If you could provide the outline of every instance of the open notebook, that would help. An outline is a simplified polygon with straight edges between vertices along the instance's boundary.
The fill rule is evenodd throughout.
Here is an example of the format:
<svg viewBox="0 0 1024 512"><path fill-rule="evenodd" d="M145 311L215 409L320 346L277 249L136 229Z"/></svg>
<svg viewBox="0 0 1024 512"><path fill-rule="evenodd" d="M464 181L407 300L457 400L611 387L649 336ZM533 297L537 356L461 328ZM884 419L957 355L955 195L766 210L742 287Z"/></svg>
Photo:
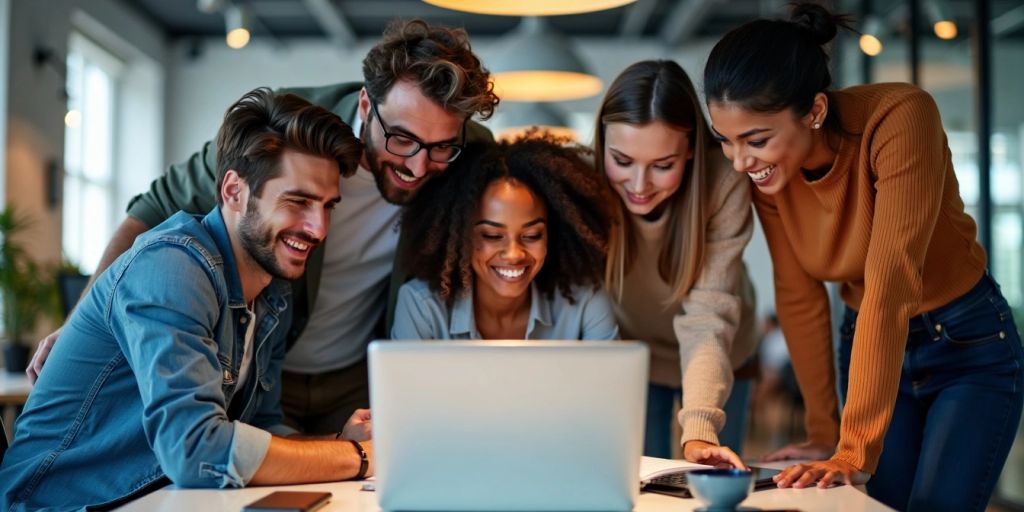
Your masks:
<svg viewBox="0 0 1024 512"><path fill-rule="evenodd" d="M686 473L696 469L708 469L713 467L680 460L663 459L645 456L641 458L641 462L639 470L640 484L643 491L669 495L684 498L691 498L692 495L687 484ZM777 487L772 477L781 471L779 469L751 466L751 470L755 472L755 490Z"/></svg>

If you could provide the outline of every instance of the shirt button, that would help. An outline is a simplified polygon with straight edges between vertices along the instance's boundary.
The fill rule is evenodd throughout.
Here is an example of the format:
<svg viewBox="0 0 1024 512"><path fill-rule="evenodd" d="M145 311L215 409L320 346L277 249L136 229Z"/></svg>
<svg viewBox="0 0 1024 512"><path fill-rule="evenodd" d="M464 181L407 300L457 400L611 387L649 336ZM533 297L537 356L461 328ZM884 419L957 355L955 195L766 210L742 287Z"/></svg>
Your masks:
<svg viewBox="0 0 1024 512"><path fill-rule="evenodd" d="M240 323L244 324L247 323L248 319L248 317L246 316L242 316L240 319Z"/></svg>

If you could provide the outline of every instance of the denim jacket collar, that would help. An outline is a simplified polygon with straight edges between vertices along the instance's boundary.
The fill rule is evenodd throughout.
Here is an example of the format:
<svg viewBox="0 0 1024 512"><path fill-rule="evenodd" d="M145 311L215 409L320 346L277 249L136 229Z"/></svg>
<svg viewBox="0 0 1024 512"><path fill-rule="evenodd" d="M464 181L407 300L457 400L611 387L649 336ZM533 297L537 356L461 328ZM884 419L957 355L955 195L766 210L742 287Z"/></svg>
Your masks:
<svg viewBox="0 0 1024 512"><path fill-rule="evenodd" d="M202 219L202 223L210 233L222 257L225 270L224 275L227 286L229 308L233 309L246 307L239 271L228 231L219 205ZM274 278L266 288L260 294L274 313L279 313L285 309L287 305L286 296L290 294L290 287L286 281L282 279Z"/></svg>

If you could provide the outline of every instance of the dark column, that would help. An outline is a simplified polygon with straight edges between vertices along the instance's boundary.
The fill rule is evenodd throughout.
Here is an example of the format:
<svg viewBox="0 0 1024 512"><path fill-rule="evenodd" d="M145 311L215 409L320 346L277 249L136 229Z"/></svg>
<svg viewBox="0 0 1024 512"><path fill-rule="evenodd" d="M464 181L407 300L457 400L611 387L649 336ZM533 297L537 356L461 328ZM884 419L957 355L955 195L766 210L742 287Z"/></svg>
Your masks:
<svg viewBox="0 0 1024 512"><path fill-rule="evenodd" d="M992 231L991 164L992 104L991 37L990 24L991 20L990 9L990 0L975 0L974 34L976 95L977 117L979 189L979 239L989 256L989 268L992 268Z"/></svg>
<svg viewBox="0 0 1024 512"><path fill-rule="evenodd" d="M921 24L921 17L920 0L908 0L909 13L908 18L908 26L909 32L908 49L911 78L911 83L920 86L920 47L919 28Z"/></svg>

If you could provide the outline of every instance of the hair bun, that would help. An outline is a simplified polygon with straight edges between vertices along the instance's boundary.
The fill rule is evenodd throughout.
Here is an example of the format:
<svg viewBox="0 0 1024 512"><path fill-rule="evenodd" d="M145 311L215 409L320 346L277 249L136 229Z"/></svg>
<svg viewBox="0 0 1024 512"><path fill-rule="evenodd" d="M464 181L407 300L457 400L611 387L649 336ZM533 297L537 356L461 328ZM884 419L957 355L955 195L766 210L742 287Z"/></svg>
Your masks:
<svg viewBox="0 0 1024 512"><path fill-rule="evenodd" d="M807 30L817 44L823 45L835 38L839 26L845 26L843 19L835 15L819 4L807 2L793 3L790 19L791 22Z"/></svg>

